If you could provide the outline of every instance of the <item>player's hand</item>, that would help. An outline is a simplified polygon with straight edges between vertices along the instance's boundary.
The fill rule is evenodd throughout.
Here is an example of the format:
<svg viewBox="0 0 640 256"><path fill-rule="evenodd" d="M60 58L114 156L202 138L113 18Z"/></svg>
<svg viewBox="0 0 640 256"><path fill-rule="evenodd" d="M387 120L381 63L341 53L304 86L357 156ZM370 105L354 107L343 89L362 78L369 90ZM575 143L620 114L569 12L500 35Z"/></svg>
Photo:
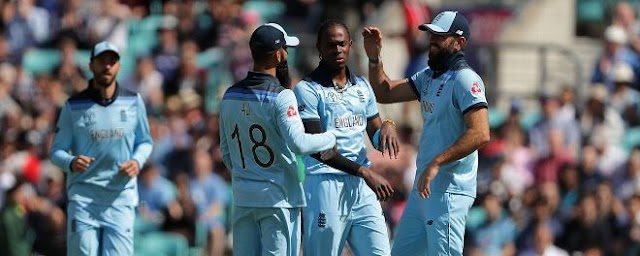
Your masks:
<svg viewBox="0 0 640 256"><path fill-rule="evenodd" d="M386 151L391 159L398 159L398 154L400 150L400 145L395 125L390 122L384 121L380 129L380 139L379 143L380 147L379 151L380 150L384 157Z"/></svg>
<svg viewBox="0 0 640 256"><path fill-rule="evenodd" d="M337 153L337 143L333 148L326 150L320 152L320 156L322 160L326 161L334 157Z"/></svg>
<svg viewBox="0 0 640 256"><path fill-rule="evenodd" d="M74 171L79 172L83 172L87 170L90 167L91 163L95 161L95 158L82 155L77 155L72 161L71 166L71 170Z"/></svg>
<svg viewBox="0 0 640 256"><path fill-rule="evenodd" d="M360 172L366 183L372 190L376 193L378 200L383 201L389 200L393 195L394 191L392 187L386 179L380 175L376 173L365 167L361 167Z"/></svg>
<svg viewBox="0 0 640 256"><path fill-rule="evenodd" d="M131 178L136 177L139 173L140 169L137 161L135 160L129 160L119 165L119 170L124 173Z"/></svg>
<svg viewBox="0 0 640 256"><path fill-rule="evenodd" d="M436 176L439 171L439 165L431 163L428 166L423 172L420 177L417 186L418 191L420 195L423 199L425 198L429 198L431 194L431 192L430 183L434 180Z"/></svg>
<svg viewBox="0 0 640 256"><path fill-rule="evenodd" d="M380 29L376 27L364 27L362 33L364 40L364 45L365 51L369 59L378 59L382 48L382 38Z"/></svg>

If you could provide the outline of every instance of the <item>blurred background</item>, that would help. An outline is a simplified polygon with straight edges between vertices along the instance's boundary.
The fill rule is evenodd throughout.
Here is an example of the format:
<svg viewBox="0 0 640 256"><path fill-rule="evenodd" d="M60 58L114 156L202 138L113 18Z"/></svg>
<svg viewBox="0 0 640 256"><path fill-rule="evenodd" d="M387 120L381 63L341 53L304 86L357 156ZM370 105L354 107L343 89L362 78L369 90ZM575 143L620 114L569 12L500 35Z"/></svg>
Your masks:
<svg viewBox="0 0 640 256"><path fill-rule="evenodd" d="M349 66L365 76L368 72L360 32L363 26L380 26L385 37L382 58L390 78L405 78L426 66L428 45L426 35L416 28L442 10L459 10L471 23L470 44L465 52L469 63L483 77L490 108L491 142L479 151L478 197L468 216L465 255L640 255L640 75L640 1L590 0L180 0L0 0L0 222L0 255L61 255L65 255L66 209L64 174L50 162L48 152L58 111L68 97L84 89L91 75L88 68L90 46L105 39L120 47L122 68L118 76L119 85L141 93L146 103L155 150L138 178L141 203L138 212L135 241L136 255L231 255L230 176L221 159L218 129L218 105L224 90L244 77L252 65L247 40L255 27L270 20L281 23L290 34L300 37L302 45L289 51L294 83L314 68L319 60L315 45L317 26L328 17L347 23L354 41ZM393 200L382 203L392 239L413 180L418 137L422 129L418 102L380 106L381 116L396 121L403 145L400 160L384 159L378 151L370 150L373 169L391 180L397 192Z"/></svg>

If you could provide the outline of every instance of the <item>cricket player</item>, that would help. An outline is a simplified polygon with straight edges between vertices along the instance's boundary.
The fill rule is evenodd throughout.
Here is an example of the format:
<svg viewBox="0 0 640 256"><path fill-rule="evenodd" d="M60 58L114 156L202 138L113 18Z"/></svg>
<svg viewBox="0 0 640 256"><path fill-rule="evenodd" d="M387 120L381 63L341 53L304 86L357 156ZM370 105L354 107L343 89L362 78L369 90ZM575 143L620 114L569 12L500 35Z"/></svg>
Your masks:
<svg viewBox="0 0 640 256"><path fill-rule="evenodd" d="M300 250L301 228L301 208L306 205L300 174L297 169L296 154L308 154L323 151L321 155L329 157L335 154L336 137L332 133L306 134L302 121L298 113L298 105L293 91L287 89L290 85L287 62L288 53L286 48L298 46L300 39L288 35L281 26L275 23L267 23L257 28L252 34L250 40L250 49L254 63L253 70L248 73L245 79L235 84L226 91L220 106L220 131L221 147L224 163L231 170L234 207L233 212L233 255L298 255Z"/></svg>
<svg viewBox="0 0 640 256"><path fill-rule="evenodd" d="M68 224L68 255L133 255L133 230L135 215L134 207L138 205L137 175L152 151L152 144L145 106L140 95L120 87L116 81L116 77L120 68L120 54L116 46L109 42L100 42L93 47L89 67L93 75L85 90L67 100L60 112L50 153L53 162L67 173L66 185L69 202L67 208Z"/></svg>
<svg viewBox="0 0 640 256"><path fill-rule="evenodd" d="M303 252L305 256L340 256L347 241L356 255L390 255L389 239L386 223L378 199L385 201L393 195L393 189L383 177L369 170L370 162L366 156L365 135L369 137L376 148L385 149L391 158L396 158L398 151L398 139L393 121L382 121L378 113L376 99L369 83L365 78L354 73L346 66L352 44L349 31L346 25L337 21L328 20L320 26L316 45L320 55L320 62L317 68L294 87L299 103L299 110L307 132L318 133L324 131L332 131L338 138L338 155L326 161L315 155L304 158L306 169L305 189L308 206L303 210L304 220Z"/></svg>
<svg viewBox="0 0 640 256"><path fill-rule="evenodd" d="M402 256L413 255L462 255L463 251L466 216L476 197L478 159L477 149L489 142L488 108L483 81L478 74L469 67L464 58L463 50L467 44L470 33L469 25L465 17L455 11L444 11L437 15L430 24L421 24L418 29L429 32L430 37L429 66L408 78L393 81L388 78L383 69L383 64L379 58L382 45L381 31L374 27L363 28L364 44L369 61L369 78L379 103L407 102L406 101L420 100L423 125L418 154L416 178L393 242L392 255Z"/></svg>

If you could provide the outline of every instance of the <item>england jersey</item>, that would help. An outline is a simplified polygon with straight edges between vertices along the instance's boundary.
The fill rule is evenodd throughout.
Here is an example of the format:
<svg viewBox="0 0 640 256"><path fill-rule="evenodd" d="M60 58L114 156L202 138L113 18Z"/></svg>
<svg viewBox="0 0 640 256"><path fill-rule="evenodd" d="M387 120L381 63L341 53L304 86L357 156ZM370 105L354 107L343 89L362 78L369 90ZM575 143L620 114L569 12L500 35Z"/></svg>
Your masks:
<svg viewBox="0 0 640 256"><path fill-rule="evenodd" d="M297 102L293 92L281 86L275 77L263 73L249 72L248 77L226 90L220 106L220 130L221 148L225 165L231 169L234 202L237 206L248 207L281 207L285 208L300 207L306 205L300 174L297 170L296 154L309 154L332 148L335 144L335 136L329 133L317 134L306 134L297 109Z"/></svg>
<svg viewBox="0 0 640 256"><path fill-rule="evenodd" d="M488 106L485 95L485 90L483 82L479 75L467 66L464 60L460 58L458 63L453 65L453 68L440 75L434 77L433 69L427 68L413 75L409 80L420 100L422 118L424 122L420 140L419 151L416 163L417 167L416 177L420 176L432 159L455 143L460 136L465 132L466 128L463 115L472 108ZM478 159L477 150L469 155L458 160L441 166L436 177L431 183L431 189L435 192L446 192L466 195L475 197L476 193ZM418 181L418 177L414 182L414 189Z"/></svg>
<svg viewBox="0 0 640 256"><path fill-rule="evenodd" d="M69 200L106 205L138 205L138 195L136 177L132 178L119 171L119 165L132 159L136 160L141 169L152 151L152 140L150 135L145 106L140 95L119 87L116 88L115 96L107 103L100 100L99 92L91 87L68 100L62 108L59 116L51 150L51 160L68 174L66 183ZM83 155L96 159L85 172L73 172L69 169L74 156Z"/></svg>
<svg viewBox="0 0 640 256"><path fill-rule="evenodd" d="M375 96L368 81L364 78L348 71L348 82L343 89L336 89L331 78L324 69L320 66L295 86L294 91L298 100L300 116L305 121L320 121L323 129L333 133L337 136L338 153L349 159L361 165L369 167L370 163L366 156L366 146L364 140L368 121L379 116ZM304 160L307 174L348 174L324 164L312 157L308 156Z"/></svg>

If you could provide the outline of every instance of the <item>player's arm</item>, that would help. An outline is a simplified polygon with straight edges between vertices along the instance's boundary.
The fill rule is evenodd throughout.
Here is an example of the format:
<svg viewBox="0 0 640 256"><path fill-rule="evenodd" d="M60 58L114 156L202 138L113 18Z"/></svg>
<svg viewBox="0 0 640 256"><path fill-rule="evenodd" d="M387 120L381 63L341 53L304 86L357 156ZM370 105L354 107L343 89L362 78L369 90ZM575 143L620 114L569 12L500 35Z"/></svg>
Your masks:
<svg viewBox="0 0 640 256"><path fill-rule="evenodd" d="M456 141L454 144L435 157L432 161L433 164L440 165L446 164L460 159L468 155L488 143L490 139L488 116L488 110L485 104L468 109L464 115L464 119L467 129Z"/></svg>
<svg viewBox="0 0 640 256"><path fill-rule="evenodd" d="M395 122L387 118L383 123L379 115L375 96L370 86L368 86L370 96L366 106L367 126L367 133L372 144L377 150L382 152L383 157L386 151L391 159L397 159L397 156L400 149L399 146L400 145L396 129Z"/></svg>
<svg viewBox="0 0 640 256"><path fill-rule="evenodd" d="M233 170L233 166L229 149L228 143L227 134L224 123L226 121L221 118L220 121L219 127L220 143L222 158L222 160L224 164L227 168L229 170Z"/></svg>
<svg viewBox="0 0 640 256"><path fill-rule="evenodd" d="M75 157L69 153L73 140L73 128L70 110L67 102L61 109L60 111L50 152L52 162L64 171L68 173L71 172L71 164Z"/></svg>
<svg viewBox="0 0 640 256"><path fill-rule="evenodd" d="M380 58L380 54L382 47L382 36L379 28L373 27L364 27L362 34L364 38L364 45L366 53L369 59L369 81L371 84L374 92L379 103L391 103L418 100L418 96L417 92L409 79L391 80L384 71L382 60Z"/></svg>
<svg viewBox="0 0 640 256"><path fill-rule="evenodd" d="M147 117L147 113L145 105L140 95L138 93L137 97L138 115L136 129L135 131L134 148L132 156L132 159L137 161L139 167L142 167L146 162L152 151L153 145L152 137L151 137L149 125Z"/></svg>
<svg viewBox="0 0 640 256"><path fill-rule="evenodd" d="M298 103L292 90L284 90L279 94L275 104L275 113L277 125L285 142L294 153L303 155L314 153L333 148L336 143L336 139L335 135L331 133L307 134L305 131L302 121L298 112Z"/></svg>

